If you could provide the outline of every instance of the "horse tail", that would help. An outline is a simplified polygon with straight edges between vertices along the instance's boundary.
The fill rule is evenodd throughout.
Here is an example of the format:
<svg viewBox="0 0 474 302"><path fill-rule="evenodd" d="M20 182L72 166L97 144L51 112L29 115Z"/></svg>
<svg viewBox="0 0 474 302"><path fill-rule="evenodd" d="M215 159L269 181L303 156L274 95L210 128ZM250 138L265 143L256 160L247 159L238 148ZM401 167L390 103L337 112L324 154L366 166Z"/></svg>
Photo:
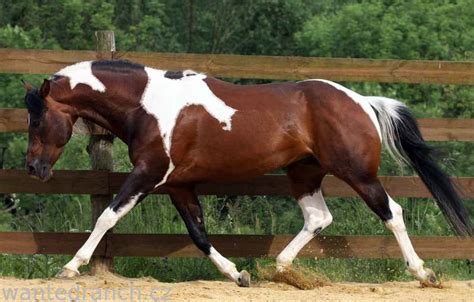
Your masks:
<svg viewBox="0 0 474 302"><path fill-rule="evenodd" d="M444 215L458 235L463 236L473 236L473 228L469 218L469 214L462 201L456 188L450 179L448 174L441 170L440 166L436 163L434 153L435 150L425 142L421 134L416 120L408 108L402 103L396 100L382 97L367 97L367 100L375 111L380 125L383 144L394 159L401 163L405 162L413 167L433 196Z"/></svg>

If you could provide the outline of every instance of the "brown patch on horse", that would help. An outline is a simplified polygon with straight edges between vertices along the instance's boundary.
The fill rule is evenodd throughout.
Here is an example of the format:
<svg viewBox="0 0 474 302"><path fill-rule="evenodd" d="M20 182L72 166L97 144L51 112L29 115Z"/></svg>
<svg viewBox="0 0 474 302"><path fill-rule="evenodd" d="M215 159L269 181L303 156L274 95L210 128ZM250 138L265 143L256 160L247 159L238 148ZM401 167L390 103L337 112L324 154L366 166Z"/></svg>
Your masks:
<svg viewBox="0 0 474 302"><path fill-rule="evenodd" d="M344 180L354 177L367 177L376 175L380 163L381 143L380 138L374 125L362 107L346 94L326 83L315 81L300 82L307 97L311 100L309 104L313 118L313 140L315 145L314 150L322 167Z"/></svg>
<svg viewBox="0 0 474 302"><path fill-rule="evenodd" d="M230 181L260 175L268 172L311 154L310 146L306 143L310 140L307 122L309 121L304 98L294 83L280 84L289 91L285 94L281 94L277 85L249 86L242 86L234 85L212 78L207 78L205 81L216 96L222 100L229 106L237 110L232 119L232 129L228 131L222 131L222 127L217 120L212 118L202 106L189 106L183 109L178 117L173 135L171 154L178 164L169 181L173 182L179 176L183 178L178 181L199 180ZM259 101L251 102L247 101L260 92ZM297 99L288 103L288 96L293 96ZM235 152L239 150L246 152Z"/></svg>

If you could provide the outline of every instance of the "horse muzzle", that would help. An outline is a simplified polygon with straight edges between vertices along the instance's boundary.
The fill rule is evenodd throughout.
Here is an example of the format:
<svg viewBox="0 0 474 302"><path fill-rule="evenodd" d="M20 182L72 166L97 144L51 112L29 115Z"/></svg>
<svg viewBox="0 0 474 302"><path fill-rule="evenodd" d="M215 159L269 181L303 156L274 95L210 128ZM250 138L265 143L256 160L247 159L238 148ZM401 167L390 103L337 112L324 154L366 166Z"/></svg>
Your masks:
<svg viewBox="0 0 474 302"><path fill-rule="evenodd" d="M38 179L43 182L47 182L52 176L51 165L48 163L43 162L37 159L27 163L27 169L28 175L29 175L34 178Z"/></svg>

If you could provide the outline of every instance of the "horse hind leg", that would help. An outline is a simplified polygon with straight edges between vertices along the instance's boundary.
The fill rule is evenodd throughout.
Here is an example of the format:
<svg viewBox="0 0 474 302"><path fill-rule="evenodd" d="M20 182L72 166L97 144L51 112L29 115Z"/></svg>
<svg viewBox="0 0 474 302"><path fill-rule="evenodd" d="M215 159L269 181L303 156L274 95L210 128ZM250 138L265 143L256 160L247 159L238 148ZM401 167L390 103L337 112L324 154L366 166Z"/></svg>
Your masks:
<svg viewBox="0 0 474 302"><path fill-rule="evenodd" d="M216 266L221 273L242 287L250 287L250 275L247 271L243 270L241 272L237 271L235 264L220 254L211 244L208 239L204 223L204 219L202 209L199 201L194 191L194 186L183 186L181 187L168 187L169 194L174 205L180 214L187 228L191 238L195 244Z"/></svg>
<svg viewBox="0 0 474 302"><path fill-rule="evenodd" d="M332 220L332 216L327 207L320 189L321 183L326 171L320 167L316 159L312 158L297 162L289 166L287 174L291 182L292 193L297 200L303 214L304 220L304 225L301 231L297 235L285 248L277 257L277 271L282 272L290 267L294 259L302 248L325 228L331 224Z"/></svg>
<svg viewBox="0 0 474 302"><path fill-rule="evenodd" d="M399 245L408 270L415 278L421 282L422 286L440 287L440 284L433 271L423 266L424 262L419 257L415 251L407 233L403 217L403 212L402 207L393 200L386 192L377 177L369 179L365 178L351 179L346 180L363 199L367 204L382 220L388 229L392 231Z"/></svg>

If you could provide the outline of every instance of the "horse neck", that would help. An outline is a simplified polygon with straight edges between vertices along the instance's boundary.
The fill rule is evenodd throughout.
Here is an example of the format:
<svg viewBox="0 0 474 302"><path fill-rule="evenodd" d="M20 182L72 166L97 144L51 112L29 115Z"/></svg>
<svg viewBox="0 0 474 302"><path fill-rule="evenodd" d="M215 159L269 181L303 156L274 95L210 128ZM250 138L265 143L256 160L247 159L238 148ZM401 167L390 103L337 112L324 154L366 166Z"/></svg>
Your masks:
<svg viewBox="0 0 474 302"><path fill-rule="evenodd" d="M106 93L98 93L89 89L83 89L81 86L81 89L75 89L66 95L60 98L60 102L71 106L76 109L79 117L92 122L108 130L126 142L130 134L125 126L130 117L130 113L136 106L136 101L129 95L124 95L124 89L120 89L112 87L108 87ZM114 96L112 99L110 95Z"/></svg>
<svg viewBox="0 0 474 302"><path fill-rule="evenodd" d="M123 140L127 137L126 131L119 126L119 124L125 124L125 120L126 115L122 114L117 118L119 114L115 111L113 115L110 110L108 114L104 114L101 110L97 110L92 107L87 108L82 108L79 112L79 117L92 122L108 130ZM123 120L124 122L120 123L117 123L117 120ZM101 103L100 106L104 106Z"/></svg>

